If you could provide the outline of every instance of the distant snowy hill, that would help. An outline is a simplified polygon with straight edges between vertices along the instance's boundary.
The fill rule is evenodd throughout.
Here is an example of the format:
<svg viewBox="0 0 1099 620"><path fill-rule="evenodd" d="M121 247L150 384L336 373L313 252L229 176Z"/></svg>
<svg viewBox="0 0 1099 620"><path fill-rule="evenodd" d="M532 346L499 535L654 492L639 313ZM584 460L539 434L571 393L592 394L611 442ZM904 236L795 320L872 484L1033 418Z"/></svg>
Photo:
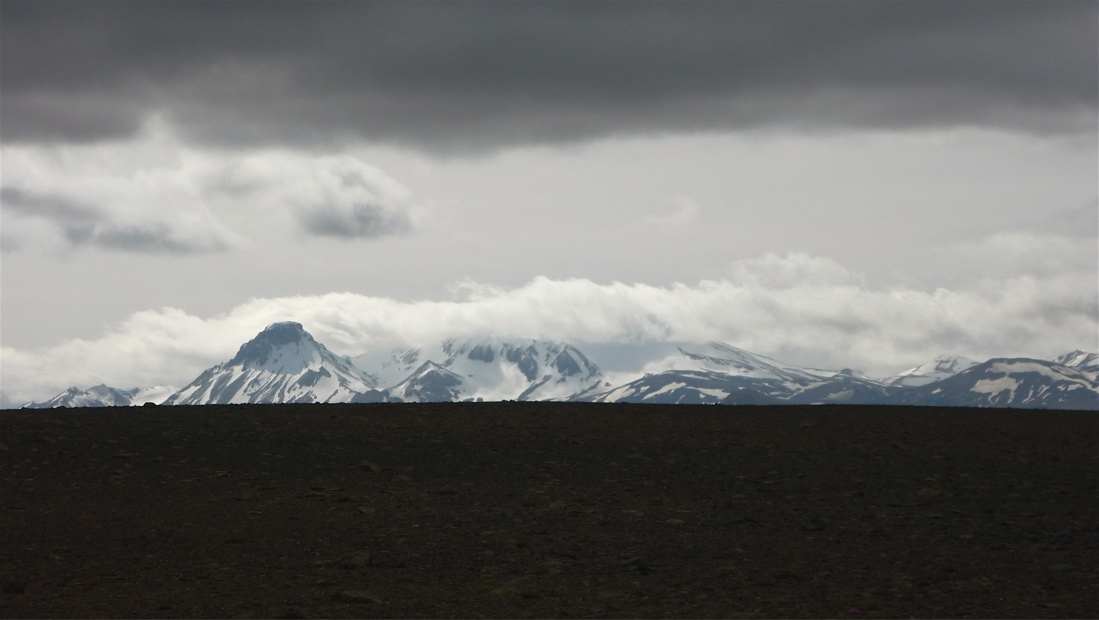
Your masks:
<svg viewBox="0 0 1099 620"><path fill-rule="evenodd" d="M847 368L826 379L801 389L789 397L787 401L793 404L886 404L898 389L867 377L861 373Z"/></svg>
<svg viewBox="0 0 1099 620"><path fill-rule="evenodd" d="M348 358L336 355L315 340L298 322L283 322L270 325L252 340L242 345L234 358L225 363L209 368L191 383L165 401L165 405L227 404L232 403L292 403L345 402L375 387L375 381L357 369Z"/></svg>
<svg viewBox="0 0 1099 620"><path fill-rule="evenodd" d="M159 385L155 386L135 389L131 402L132 405L141 406L151 402L158 405L163 403L173 394L177 391L176 387Z"/></svg>
<svg viewBox="0 0 1099 620"><path fill-rule="evenodd" d="M970 368L978 364L978 362L961 356L942 355L931 361L883 380L888 385L898 387L917 387L945 379Z"/></svg>
<svg viewBox="0 0 1099 620"><path fill-rule="evenodd" d="M1049 361L1023 358L996 358L967 369L943 380L914 388L899 393L890 401L896 404L933 406L1008 407L1074 409L1099 409L1099 382L1083 371Z"/></svg>
<svg viewBox="0 0 1099 620"><path fill-rule="evenodd" d="M22 408L94 407L112 407L142 405L148 402L159 404L168 398L176 389L169 386L156 386L144 388L120 389L102 385L84 389L73 387L46 401L26 403Z"/></svg>
<svg viewBox="0 0 1099 620"><path fill-rule="evenodd" d="M451 402L463 400L462 388L465 384L463 377L430 361L426 361L411 375L396 386L383 390L390 402Z"/></svg>
<svg viewBox="0 0 1099 620"><path fill-rule="evenodd" d="M702 345L683 344L678 346L673 354L645 365L648 372L663 372L669 370L713 371L728 375L761 380L781 385L791 392L799 388L828 378L836 373L832 371L819 371L792 366L764 356L752 353L725 343L713 341Z"/></svg>
<svg viewBox="0 0 1099 620"><path fill-rule="evenodd" d="M877 403L885 401L890 390L882 384L852 370L832 371L796 367L719 342L711 342L704 345L680 345L673 354L650 364L645 367L656 371L614 388L581 399L599 402L612 402L704 404L750 401L754 404L769 402L789 402L801 404L834 403Z"/></svg>
<svg viewBox="0 0 1099 620"><path fill-rule="evenodd" d="M649 374L628 383L584 399L594 402L624 403L675 404L716 404L726 399L733 393L739 393L743 390L749 389L769 397L772 390L762 391L756 388L763 384L759 381L742 377L735 377L719 371L697 370L669 370L661 372Z"/></svg>
<svg viewBox="0 0 1099 620"><path fill-rule="evenodd" d="M1088 374L1093 378L1099 380L1099 354L1089 352L1077 349L1075 351L1058 356L1052 359L1052 362L1079 370Z"/></svg>
<svg viewBox="0 0 1099 620"><path fill-rule="evenodd" d="M718 405L737 406L756 406L775 405L786 404L782 399L775 398L749 388L737 388L730 392Z"/></svg>

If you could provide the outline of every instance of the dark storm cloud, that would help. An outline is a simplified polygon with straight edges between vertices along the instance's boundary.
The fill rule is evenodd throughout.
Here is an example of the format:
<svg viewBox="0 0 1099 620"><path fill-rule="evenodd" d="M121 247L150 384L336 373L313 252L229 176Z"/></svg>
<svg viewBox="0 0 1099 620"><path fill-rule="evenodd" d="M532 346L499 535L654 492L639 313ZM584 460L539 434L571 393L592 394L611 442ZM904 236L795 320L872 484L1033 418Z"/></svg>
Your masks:
<svg viewBox="0 0 1099 620"><path fill-rule="evenodd" d="M349 238L375 238L408 232L412 229L412 223L405 212L389 212L377 205L361 203L342 207L325 206L307 210L303 209L299 213L299 221L306 231L316 235Z"/></svg>
<svg viewBox="0 0 1099 620"><path fill-rule="evenodd" d="M228 244L218 242L213 244L207 243L197 244L190 240L183 240L175 237L171 226L165 222L120 222L109 225L79 225L67 224L64 230L67 240L74 246L90 246L135 253L147 253L190 254L229 250Z"/></svg>
<svg viewBox="0 0 1099 620"><path fill-rule="evenodd" d="M368 2L65 2L5 0L2 4L1 130L4 141L90 140L131 135L150 114L159 114L189 138L212 144L328 143L337 139L369 138L437 148L489 148L503 144L581 139L619 133L741 128L768 125L815 127L902 127L971 124L1037 131L1093 131L1096 113L1099 3L1083 2L559 2L372 3Z"/></svg>

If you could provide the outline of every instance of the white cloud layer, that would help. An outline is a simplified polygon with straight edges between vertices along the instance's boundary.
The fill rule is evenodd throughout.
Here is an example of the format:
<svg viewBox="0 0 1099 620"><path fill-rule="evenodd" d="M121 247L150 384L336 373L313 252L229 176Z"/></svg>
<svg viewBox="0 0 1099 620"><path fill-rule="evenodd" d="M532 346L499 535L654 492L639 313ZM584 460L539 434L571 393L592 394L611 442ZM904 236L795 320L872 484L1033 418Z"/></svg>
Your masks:
<svg viewBox="0 0 1099 620"><path fill-rule="evenodd" d="M33 246L49 248L68 247L88 247L138 253L164 253L187 254L219 252L243 247L246 243L243 237L229 228L213 214L184 168L158 165L128 170L99 165L103 160L80 162L62 161L51 152L28 153L4 153L4 185L0 191L6 250L11 251Z"/></svg>
<svg viewBox="0 0 1099 620"><path fill-rule="evenodd" d="M1095 348L1099 307L1094 286L1082 285L1082 273L1073 271L986 279L963 289L874 288L861 284L861 277L829 259L794 253L783 257L769 255L731 265L731 277L666 287L538 277L517 288L507 289L466 282L456 287L452 300L403 302L389 298L346 293L253 300L208 319L170 308L137 312L96 340L75 339L40 349L2 348L2 386L5 405L46 398L70 386L87 386L103 382L120 388L169 383L181 387L206 367L229 359L239 346L271 322L298 320L319 340L341 354L355 355L375 348L428 344L449 336L478 333L561 339L581 345L620 344L639 346L658 342L719 340L791 363L822 367L856 367L881 376L916 365L945 352L981 359L1001 355L1049 357L1075 348Z"/></svg>
<svg viewBox="0 0 1099 620"><path fill-rule="evenodd" d="M733 282L747 287L771 289L785 289L804 286L809 283L819 286L839 287L856 283L861 279L837 262L827 257L811 256L805 253L795 252L782 257L769 253L757 258L747 259L734 262L729 269L730 278Z"/></svg>
<svg viewBox="0 0 1099 620"><path fill-rule="evenodd" d="M386 173L349 155L325 156L274 150L238 154L185 148L153 123L143 141L60 147L6 147L3 151L3 248L10 252L32 248L59 249L87 247L139 253L196 254L240 249L249 246L252 223L260 219L280 223L284 228L315 236L350 238L374 238L412 232L425 217L427 211L412 200L411 192Z"/></svg>
<svg viewBox="0 0 1099 620"><path fill-rule="evenodd" d="M252 153L225 164L213 177L211 186L238 199L245 198L273 207L283 208L303 231L313 235L349 238L371 238L410 232L425 215L424 209L412 201L411 192L381 170L348 155L311 157L305 154L282 151Z"/></svg>

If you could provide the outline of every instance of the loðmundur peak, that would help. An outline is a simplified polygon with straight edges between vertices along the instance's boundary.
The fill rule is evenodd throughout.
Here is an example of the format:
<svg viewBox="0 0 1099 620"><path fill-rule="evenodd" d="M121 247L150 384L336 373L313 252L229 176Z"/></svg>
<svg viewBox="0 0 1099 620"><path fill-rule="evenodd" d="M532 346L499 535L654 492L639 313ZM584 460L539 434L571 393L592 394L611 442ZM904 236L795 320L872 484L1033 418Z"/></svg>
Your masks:
<svg viewBox="0 0 1099 620"><path fill-rule="evenodd" d="M261 339L276 345L283 344L287 344L298 341L305 337L311 337L304 329L301 323L290 321L283 321L270 324L256 336L256 339Z"/></svg>
<svg viewBox="0 0 1099 620"><path fill-rule="evenodd" d="M272 323L264 329L251 340L242 345L229 364L238 364L248 362L263 364L274 349L304 341L314 342L312 337L300 323L289 321Z"/></svg>

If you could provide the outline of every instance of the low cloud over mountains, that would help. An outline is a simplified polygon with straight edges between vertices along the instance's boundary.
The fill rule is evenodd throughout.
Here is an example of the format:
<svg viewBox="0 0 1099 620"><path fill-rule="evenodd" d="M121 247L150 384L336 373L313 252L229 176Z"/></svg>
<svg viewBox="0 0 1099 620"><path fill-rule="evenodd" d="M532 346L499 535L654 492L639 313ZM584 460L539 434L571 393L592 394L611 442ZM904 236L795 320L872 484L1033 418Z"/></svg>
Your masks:
<svg viewBox="0 0 1099 620"><path fill-rule="evenodd" d="M439 348L368 352L354 359L335 355L295 322L273 323L242 346L231 360L208 368L187 385L162 401L166 405L272 404L301 403L466 402L514 400L538 400L672 404L766 405L776 403L1012 407L1099 410L1099 365L1096 354L1077 350L1050 360L996 358L982 364L943 358L892 377L874 379L857 370L830 371L795 367L721 343L676 345L674 354L647 361L644 372L607 375L579 349L561 342L485 337L445 340ZM45 402L27 404L29 408L72 406L121 406L138 404L137 397L148 397L162 388L120 390L102 385L86 390L72 388Z"/></svg>
<svg viewBox="0 0 1099 620"><path fill-rule="evenodd" d="M308 325L317 338L343 355L357 355L364 351L429 345L457 334L513 334L567 342L620 361L605 370L638 370L630 355L616 356L615 349L679 342L722 341L806 367L857 367L875 376L885 376L923 363L947 350L976 360L1007 355L1027 355L1045 359L1076 348L1094 348L1085 335L1094 333L1096 302L1069 277L1024 277L993 281L972 290L881 288L858 284L858 277L832 261L793 254L785 258L765 257L753 263L754 280L720 279L673 287L537 278L516 289L469 285L456 292L461 296L447 301L407 301L348 293L252 300L226 313L206 319L168 308L136 313L95 340L73 339L51 347L33 349L3 348L3 388L7 406L45 398L72 385L184 384L207 367L231 357L238 346L268 324L289 319Z"/></svg>

